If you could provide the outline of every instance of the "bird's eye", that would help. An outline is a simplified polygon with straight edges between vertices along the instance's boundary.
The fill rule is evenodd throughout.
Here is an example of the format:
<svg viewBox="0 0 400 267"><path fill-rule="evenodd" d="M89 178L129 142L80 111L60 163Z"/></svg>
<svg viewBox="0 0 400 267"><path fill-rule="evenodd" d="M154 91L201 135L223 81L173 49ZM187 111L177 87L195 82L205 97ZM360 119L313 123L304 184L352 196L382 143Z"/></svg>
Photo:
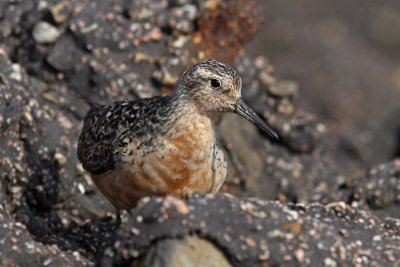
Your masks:
<svg viewBox="0 0 400 267"><path fill-rule="evenodd" d="M216 79L211 79L211 86L214 88L219 88L221 85L220 81Z"/></svg>

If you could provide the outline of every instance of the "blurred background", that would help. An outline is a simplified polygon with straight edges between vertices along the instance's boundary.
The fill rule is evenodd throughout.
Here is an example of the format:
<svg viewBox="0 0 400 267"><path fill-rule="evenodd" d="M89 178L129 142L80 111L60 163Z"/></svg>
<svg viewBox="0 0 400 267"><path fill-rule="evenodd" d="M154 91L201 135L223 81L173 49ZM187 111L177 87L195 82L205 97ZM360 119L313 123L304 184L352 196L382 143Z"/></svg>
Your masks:
<svg viewBox="0 0 400 267"><path fill-rule="evenodd" d="M299 82L300 92L299 102L302 108L315 114L333 131L341 135L345 143L349 142L357 148L366 162L370 164L381 163L400 155L400 1L393 0L377 1L369 0L337 1L300 0L292 1L265 0L259 2L264 8L266 19L260 31L248 46L247 51L253 58L261 54L268 58L274 67L277 76Z"/></svg>

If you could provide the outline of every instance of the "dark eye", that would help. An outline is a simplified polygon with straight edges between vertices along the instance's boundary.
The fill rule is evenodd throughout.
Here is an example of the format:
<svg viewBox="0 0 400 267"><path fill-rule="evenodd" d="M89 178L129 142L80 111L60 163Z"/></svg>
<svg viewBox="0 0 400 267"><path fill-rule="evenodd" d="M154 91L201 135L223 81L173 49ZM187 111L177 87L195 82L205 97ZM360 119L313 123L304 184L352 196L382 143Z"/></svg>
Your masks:
<svg viewBox="0 0 400 267"><path fill-rule="evenodd" d="M211 79L211 86L215 88L219 88L221 85L220 81L216 79Z"/></svg>

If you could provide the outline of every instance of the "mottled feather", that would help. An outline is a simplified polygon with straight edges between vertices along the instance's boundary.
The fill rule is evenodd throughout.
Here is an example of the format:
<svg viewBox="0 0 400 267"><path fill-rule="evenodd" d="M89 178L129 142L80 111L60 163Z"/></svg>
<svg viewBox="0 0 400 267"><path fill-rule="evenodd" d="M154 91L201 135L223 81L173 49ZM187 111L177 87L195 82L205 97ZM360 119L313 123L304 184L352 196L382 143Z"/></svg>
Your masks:
<svg viewBox="0 0 400 267"><path fill-rule="evenodd" d="M140 144L149 142L151 138L162 135L169 129L168 118L168 114L173 112L174 105L168 105L170 98L161 96L149 99L130 100L115 102L108 106L93 106L89 111L85 119L82 132L79 138L78 145L78 158L86 170L93 174L99 175L104 174L114 169L119 157L118 147L124 147L129 142L135 139L139 140ZM160 129L156 126L161 124L165 125Z"/></svg>

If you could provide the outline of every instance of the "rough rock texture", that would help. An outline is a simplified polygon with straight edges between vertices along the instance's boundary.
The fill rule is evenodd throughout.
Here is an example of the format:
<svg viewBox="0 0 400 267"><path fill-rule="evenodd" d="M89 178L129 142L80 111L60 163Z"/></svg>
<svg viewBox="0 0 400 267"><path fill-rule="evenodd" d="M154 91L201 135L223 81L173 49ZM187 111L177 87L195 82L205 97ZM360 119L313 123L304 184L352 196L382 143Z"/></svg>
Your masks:
<svg viewBox="0 0 400 267"><path fill-rule="evenodd" d="M1 223L7 235L12 234L12 243L23 252L28 238L37 250L22 257L7 253L10 247L5 243L0 246L0 251L8 256L6 266L24 265L43 266L49 254L54 265L115 264L125 264L127 260L142 256L136 263L146 263L147 253L156 253L166 245L162 243L153 244L147 237L153 233L153 241L172 238L171 254L179 252L183 244L177 238L198 234L201 239L190 239L194 247L204 246L224 263L224 258L234 265L257 264L265 260L271 265L303 264L311 266L323 260L326 265L357 263L345 253L365 253L369 264L375 261L384 265L398 259L399 218L400 210L399 191L400 177L398 160L367 170L354 147L333 135L314 115L305 112L297 107L299 92L297 83L274 77L273 68L265 58L259 57L252 62L241 49L255 33L262 19L256 3L250 0L202 1L107 1L101 0L15 1L0 1L0 201ZM213 57L235 64L243 79L243 95L253 108L279 132L282 142L273 144L254 127L237 116L227 115L215 117L217 136L229 162L228 179L222 190L238 197L258 197L253 200L239 200L222 196L216 198L200 197L179 203L181 210L175 216L191 224L184 225L170 216L155 226L152 216L161 217L173 200L153 199L131 212L116 235L114 229L113 208L98 191L76 159L76 145L83 118L92 103L109 103L114 100L144 97L170 93L177 78L190 64L204 57ZM61 35L44 44L33 36L35 27L40 22L51 23L51 35L55 29ZM336 258L326 246L334 244L328 231L344 243L345 251ZM263 219L240 210L241 202L269 215ZM248 223L249 218L276 235L256 235L258 230ZM340 201L345 219L340 212L328 212L330 203ZM370 228L359 219L365 215L376 223ZM296 213L304 227L293 224L292 214ZM228 223L232 224L228 240L222 236ZM314 202L321 204L298 206L289 203ZM322 248L311 242L314 237L322 241ZM347 236L338 232L339 226L347 231ZM283 204L268 202L264 200L280 200ZM327 232L318 228L319 224L326 226ZM346 248L352 241L362 241ZM313 226L321 236L315 237ZM375 234L384 238L374 241Z"/></svg>
<svg viewBox="0 0 400 267"><path fill-rule="evenodd" d="M331 203L327 205L315 204L304 205L304 204L283 205L279 202L265 201L258 199L238 199L228 195L210 196L199 195L185 202L171 197L163 198L144 199L142 205L128 215L128 219L117 232L117 240L112 248L106 250L103 265L125 265L136 259L140 262L140 257L148 251L149 247L159 246L163 239L178 238L196 234L216 245L222 250L234 266L294 266L299 265L352 266L395 266L400 264L400 222L392 219L381 220L366 211L350 207L343 202ZM158 249L158 253L168 254L165 250Z"/></svg>
<svg viewBox="0 0 400 267"><path fill-rule="evenodd" d="M1 238L0 245L0 265L3 266L92 266L93 264L86 258L76 251L64 251L55 245L50 246L33 240L25 225L12 219L9 214L5 211L4 207L0 205L0 234Z"/></svg>

